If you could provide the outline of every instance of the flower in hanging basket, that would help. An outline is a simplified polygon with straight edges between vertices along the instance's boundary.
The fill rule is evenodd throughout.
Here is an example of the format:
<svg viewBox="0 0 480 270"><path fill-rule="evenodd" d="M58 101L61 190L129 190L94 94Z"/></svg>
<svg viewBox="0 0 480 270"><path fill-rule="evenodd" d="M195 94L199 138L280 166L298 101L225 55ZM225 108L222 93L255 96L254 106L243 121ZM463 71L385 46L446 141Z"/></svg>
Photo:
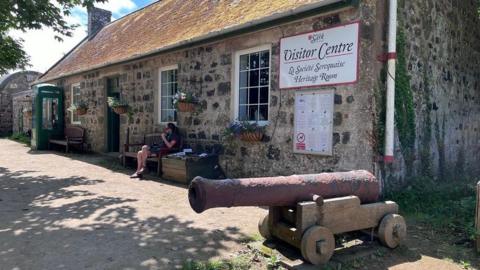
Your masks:
<svg viewBox="0 0 480 270"><path fill-rule="evenodd" d="M88 107L88 103L82 100L72 105L66 110L68 110L77 114L78 115L84 115L87 113Z"/></svg>
<svg viewBox="0 0 480 270"><path fill-rule="evenodd" d="M129 106L127 102L119 99L115 97L108 97L108 98L107 102L109 107L111 107L114 112L118 114L124 114L128 112Z"/></svg>
<svg viewBox="0 0 480 270"><path fill-rule="evenodd" d="M198 102L197 98L192 95L192 93L182 92L184 91L179 90L175 95L173 98L173 105L181 112L191 112L195 111L195 106Z"/></svg>
<svg viewBox="0 0 480 270"><path fill-rule="evenodd" d="M234 121L225 129L224 134L227 138L237 138L243 141L250 142L257 142L262 140L265 133L266 126L261 126L257 123L253 123L246 121L244 122Z"/></svg>

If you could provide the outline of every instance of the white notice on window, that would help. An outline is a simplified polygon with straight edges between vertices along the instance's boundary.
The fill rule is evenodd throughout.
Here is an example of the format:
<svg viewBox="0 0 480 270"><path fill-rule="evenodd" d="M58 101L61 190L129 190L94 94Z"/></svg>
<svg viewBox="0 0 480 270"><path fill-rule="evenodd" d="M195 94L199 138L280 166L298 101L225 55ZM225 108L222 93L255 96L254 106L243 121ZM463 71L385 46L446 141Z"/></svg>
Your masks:
<svg viewBox="0 0 480 270"><path fill-rule="evenodd" d="M293 146L296 153L323 155L332 155L333 120L334 102L334 90L304 90L296 92L295 99L295 114Z"/></svg>

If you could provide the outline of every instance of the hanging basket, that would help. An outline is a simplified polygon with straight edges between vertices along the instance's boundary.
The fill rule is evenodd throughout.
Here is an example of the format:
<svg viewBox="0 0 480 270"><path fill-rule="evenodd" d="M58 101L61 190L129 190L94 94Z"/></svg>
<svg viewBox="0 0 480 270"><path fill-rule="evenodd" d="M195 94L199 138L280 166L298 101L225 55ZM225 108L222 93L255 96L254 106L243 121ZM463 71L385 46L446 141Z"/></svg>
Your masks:
<svg viewBox="0 0 480 270"><path fill-rule="evenodd" d="M245 132L240 134L240 140L247 142L258 142L262 140L264 134L261 132Z"/></svg>
<svg viewBox="0 0 480 270"><path fill-rule="evenodd" d="M194 103L182 102L178 102L177 104L179 112L194 112L195 110L195 105Z"/></svg>
<svg viewBox="0 0 480 270"><path fill-rule="evenodd" d="M112 108L114 112L120 115L120 114L124 114L128 112L128 106L117 106Z"/></svg>
<svg viewBox="0 0 480 270"><path fill-rule="evenodd" d="M81 115L85 115L86 114L88 109L86 108L77 108L76 111L76 115L81 116Z"/></svg>

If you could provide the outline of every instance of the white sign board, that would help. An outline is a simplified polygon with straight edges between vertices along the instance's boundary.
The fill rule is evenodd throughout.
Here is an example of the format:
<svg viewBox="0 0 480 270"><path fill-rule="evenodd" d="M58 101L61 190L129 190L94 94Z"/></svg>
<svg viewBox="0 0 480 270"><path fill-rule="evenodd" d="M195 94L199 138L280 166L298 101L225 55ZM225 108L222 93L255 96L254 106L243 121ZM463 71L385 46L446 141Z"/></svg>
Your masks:
<svg viewBox="0 0 480 270"><path fill-rule="evenodd" d="M334 90L302 90L295 93L295 101L294 130L293 145L295 153L326 155L332 155L333 139L333 122L334 100Z"/></svg>
<svg viewBox="0 0 480 270"><path fill-rule="evenodd" d="M296 88L320 86L346 84L358 82L358 61L359 39L359 22L349 24L335 27L319 31L283 38L280 42L280 88Z"/></svg>

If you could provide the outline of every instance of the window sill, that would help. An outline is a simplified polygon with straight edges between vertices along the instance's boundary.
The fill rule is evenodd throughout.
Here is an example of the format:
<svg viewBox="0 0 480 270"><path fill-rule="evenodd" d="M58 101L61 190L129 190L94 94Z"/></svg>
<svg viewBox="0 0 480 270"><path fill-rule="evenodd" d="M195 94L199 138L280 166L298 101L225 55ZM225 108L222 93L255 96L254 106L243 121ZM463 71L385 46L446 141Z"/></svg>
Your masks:
<svg viewBox="0 0 480 270"><path fill-rule="evenodd" d="M235 121L244 122L248 122L250 124L257 124L259 126L263 126L261 127L269 125L269 121L241 121L237 120Z"/></svg>

